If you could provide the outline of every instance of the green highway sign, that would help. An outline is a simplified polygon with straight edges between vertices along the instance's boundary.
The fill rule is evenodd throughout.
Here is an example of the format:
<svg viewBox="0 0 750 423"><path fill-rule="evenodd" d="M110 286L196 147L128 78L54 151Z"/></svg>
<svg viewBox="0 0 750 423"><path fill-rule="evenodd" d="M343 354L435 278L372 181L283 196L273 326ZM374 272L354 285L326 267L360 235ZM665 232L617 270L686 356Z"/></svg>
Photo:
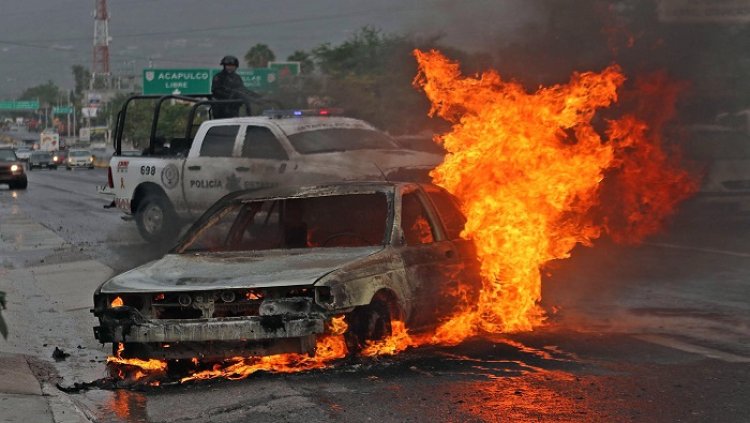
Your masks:
<svg viewBox="0 0 750 423"><path fill-rule="evenodd" d="M39 109L39 100L31 100L29 101L0 101L0 110L35 110Z"/></svg>
<svg viewBox="0 0 750 423"><path fill-rule="evenodd" d="M211 91L211 84L213 76L220 72L220 69L197 68L193 69L147 69L143 69L143 95L166 95L170 94L195 95L209 95ZM238 69L237 74L242 78L245 85L250 90L262 92L273 90L277 85L279 72L275 69L263 68L255 68L251 69Z"/></svg>
<svg viewBox="0 0 750 423"><path fill-rule="evenodd" d="M211 80L216 71L208 68L200 69L156 69L148 68L143 70L143 95L192 94L210 94L211 90Z"/></svg>
<svg viewBox="0 0 750 423"><path fill-rule="evenodd" d="M251 69L237 69L237 74L241 76L245 86L250 90L262 92L272 90L277 86L278 80L278 74L276 70L267 68L253 68Z"/></svg>
<svg viewBox="0 0 750 423"><path fill-rule="evenodd" d="M71 106L56 106L58 107L53 107L52 112L52 114L72 114L73 112L73 107Z"/></svg>

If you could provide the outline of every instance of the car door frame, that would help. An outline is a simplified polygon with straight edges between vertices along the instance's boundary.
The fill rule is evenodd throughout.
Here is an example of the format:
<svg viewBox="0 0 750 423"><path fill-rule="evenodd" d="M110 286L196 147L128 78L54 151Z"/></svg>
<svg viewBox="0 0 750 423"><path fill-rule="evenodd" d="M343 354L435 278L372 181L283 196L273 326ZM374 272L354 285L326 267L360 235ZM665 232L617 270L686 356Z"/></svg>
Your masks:
<svg viewBox="0 0 750 423"><path fill-rule="evenodd" d="M183 163L182 176L182 190L185 201L189 208L191 216L199 216L215 202L230 192L227 188L229 175L228 170L236 157L242 131L243 123L235 120L227 120L225 121L209 122L202 125L196 134L194 143ZM231 156L223 157L208 157L200 155L206 136L211 129L220 126L237 126L234 143ZM197 179L200 184L203 180L209 185L214 181L214 186L206 186L202 187L198 184L190 184L195 180L190 178L191 172L199 171L204 175L209 175L210 179ZM205 169L214 169L213 173Z"/></svg>
<svg viewBox="0 0 750 423"><path fill-rule="evenodd" d="M449 317L440 315L439 310L446 308L438 303L443 297L444 290L451 288L452 282L450 276L455 274L460 269L461 264L457 254L455 245L447 237L438 213L434 208L429 198L418 184L399 187L394 219L396 224L394 243L396 251L403 261L406 282L409 288L411 308L407 314L408 319L407 324L410 329L417 330L422 330L436 327L442 319ZM433 242L427 244L407 245L402 226L403 196L412 192L416 194L431 224L433 231ZM438 280L435 284L429 280Z"/></svg>
<svg viewBox="0 0 750 423"><path fill-rule="evenodd" d="M288 140L282 139L283 133L274 125L263 122L244 122L240 128L234 153L234 173L237 178L241 180L240 185L240 189L250 189L276 186L282 182L285 176L286 171L290 168L290 164L293 156L288 145ZM269 129L274 136L276 140L286 154L286 160L259 158L249 158L242 155L245 139L245 135L248 127L260 127ZM251 175L259 173L259 170L271 177L268 181L256 181L243 179L242 175ZM274 171L270 171L272 167Z"/></svg>

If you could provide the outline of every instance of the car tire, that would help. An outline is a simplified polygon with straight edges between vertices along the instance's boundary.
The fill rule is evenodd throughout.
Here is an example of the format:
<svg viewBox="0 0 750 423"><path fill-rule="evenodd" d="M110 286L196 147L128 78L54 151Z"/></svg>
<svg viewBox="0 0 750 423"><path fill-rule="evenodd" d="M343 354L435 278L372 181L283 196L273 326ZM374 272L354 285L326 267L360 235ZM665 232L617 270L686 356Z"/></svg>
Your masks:
<svg viewBox="0 0 750 423"><path fill-rule="evenodd" d="M356 353L366 346L367 341L377 341L385 338L391 335L392 331L391 323L394 317L394 310L387 300L383 298L376 297L369 305L358 307L353 311L347 315L347 322L349 329L345 334L345 339L349 353Z"/></svg>
<svg viewBox="0 0 750 423"><path fill-rule="evenodd" d="M143 239L150 243L158 243L171 242L175 236L177 231L177 217L170 202L164 195L158 194L148 194L139 202L135 215L135 219L139 232Z"/></svg>
<svg viewBox="0 0 750 423"><path fill-rule="evenodd" d="M66 170L70 171L73 169L71 167L67 166L66 165Z"/></svg>

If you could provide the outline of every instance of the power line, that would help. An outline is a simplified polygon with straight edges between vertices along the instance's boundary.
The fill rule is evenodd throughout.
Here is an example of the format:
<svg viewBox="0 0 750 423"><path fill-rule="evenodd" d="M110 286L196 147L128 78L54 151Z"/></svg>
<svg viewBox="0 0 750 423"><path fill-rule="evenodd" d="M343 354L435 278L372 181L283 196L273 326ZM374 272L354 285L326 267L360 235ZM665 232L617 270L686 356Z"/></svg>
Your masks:
<svg viewBox="0 0 750 423"><path fill-rule="evenodd" d="M164 35L172 35L191 34L216 31L239 29L252 28L277 25L319 21L359 16L365 14L380 13L385 12L389 14L423 10L428 9L433 9L433 7L424 5L419 6L400 8L377 8L344 13L324 15L309 17L291 18L259 21L237 25L229 25L191 29L163 31L146 32L126 34L113 34L114 38L118 39L127 38L134 38ZM90 37L72 37L68 38L40 39L25 40L28 42L52 42L73 41L90 40ZM18 43L20 41L0 41L1 43L8 44Z"/></svg>

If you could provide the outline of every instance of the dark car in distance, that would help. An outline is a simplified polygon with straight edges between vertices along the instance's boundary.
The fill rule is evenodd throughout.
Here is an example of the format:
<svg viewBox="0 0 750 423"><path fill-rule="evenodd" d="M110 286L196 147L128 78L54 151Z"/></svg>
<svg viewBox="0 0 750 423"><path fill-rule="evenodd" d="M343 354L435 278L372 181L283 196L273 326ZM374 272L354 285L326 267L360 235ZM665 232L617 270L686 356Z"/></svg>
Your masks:
<svg viewBox="0 0 750 423"><path fill-rule="evenodd" d="M29 170L32 170L36 167L40 168L57 169L57 164L54 159L55 155L51 152L43 151L35 151L31 153L29 158L28 165Z"/></svg>
<svg viewBox="0 0 750 423"><path fill-rule="evenodd" d="M350 352L390 334L394 320L404 322L411 332L431 330L457 309L476 302L481 285L474 244L460 237L465 221L453 196L432 184L389 182L347 182L321 186L276 188L234 192L216 203L196 222L175 249L161 259L113 277L95 290L93 313L100 319L94 335L101 343L123 344L122 357L181 359L198 356L210 360L241 354L273 354L283 352L309 352L334 317L344 316L349 329L345 336Z"/></svg>
<svg viewBox="0 0 750 423"><path fill-rule="evenodd" d="M9 185L10 189L26 189L28 184L27 180L27 176L24 172L22 162L17 157L12 149L0 149L0 184L4 183Z"/></svg>

